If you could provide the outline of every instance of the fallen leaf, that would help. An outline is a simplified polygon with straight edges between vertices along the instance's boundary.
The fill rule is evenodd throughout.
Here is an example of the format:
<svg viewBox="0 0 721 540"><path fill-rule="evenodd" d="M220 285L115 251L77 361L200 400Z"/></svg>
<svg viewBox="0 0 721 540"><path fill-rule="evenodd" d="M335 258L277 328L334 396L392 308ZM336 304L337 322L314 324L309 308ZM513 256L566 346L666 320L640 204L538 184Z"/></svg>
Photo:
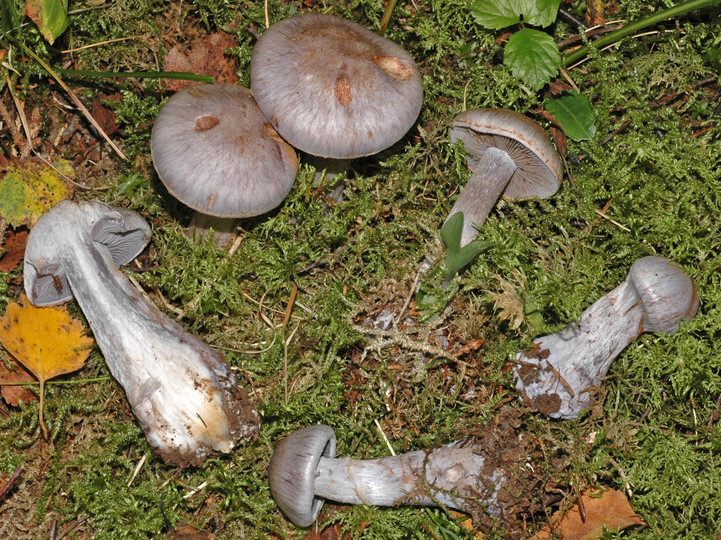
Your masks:
<svg viewBox="0 0 721 540"><path fill-rule="evenodd" d="M237 70L238 66L237 58L225 54L225 50L237 46L237 39L233 35L221 32L204 37L196 39L190 44L190 50L181 45L176 45L166 54L163 65L163 71L181 71L214 77L214 82L235 84L238 80ZM197 83L190 81L165 79L164 84L168 90L177 91Z"/></svg>
<svg viewBox="0 0 721 540"><path fill-rule="evenodd" d="M620 491L608 489L599 496L599 490L583 494L581 498L585 512L585 519L582 519L578 504L574 505L572 509L565 513L559 511L552 516L551 521L555 534L565 540L592 540L601 538L604 528L614 531L636 525L646 525L644 521L634 512L625 495ZM545 540L552 539L551 526L547 525L531 538L534 540Z"/></svg>
<svg viewBox="0 0 721 540"><path fill-rule="evenodd" d="M23 260L26 243L27 243L28 231L23 230L18 232L10 231L4 240L5 253L0 258L0 272L11 272L16 269L19 263Z"/></svg>
<svg viewBox="0 0 721 540"><path fill-rule="evenodd" d="M108 135L114 134L119 128L116 122L116 113L104 105L103 101L109 97L103 94L102 94L95 97L92 103L91 114L103 131ZM114 101L119 101L119 94L112 96Z"/></svg>
<svg viewBox="0 0 721 540"><path fill-rule="evenodd" d="M166 536L166 540L214 540L214 535L206 531L204 531L192 525L183 523L178 523L175 529L171 529Z"/></svg>
<svg viewBox="0 0 721 540"><path fill-rule="evenodd" d="M72 194L72 188L61 178L61 174L74 179L74 172L69 162L61 160L52 167L29 160L10 164L4 178L0 180L0 215L12 226L16 228L24 225L30 227L34 224L38 217L61 200L69 198Z"/></svg>
<svg viewBox="0 0 721 540"><path fill-rule="evenodd" d="M0 361L0 382L2 398L10 405L18 407L20 399L25 403L35 400L35 394L29 390L18 385L6 386L7 383L17 383L36 382L35 377L21 365L13 363L12 369L8 369L5 362Z"/></svg>
<svg viewBox="0 0 721 540"><path fill-rule="evenodd" d="M37 308L31 305L24 293L19 304L14 302L8 304L5 314L0 320L0 343L21 363L36 376L40 384L40 423L46 436L47 432L43 420L43 405L44 383L48 380L81 368L89 355L94 341L86 335L84 325L78 320L72 318L65 308Z"/></svg>

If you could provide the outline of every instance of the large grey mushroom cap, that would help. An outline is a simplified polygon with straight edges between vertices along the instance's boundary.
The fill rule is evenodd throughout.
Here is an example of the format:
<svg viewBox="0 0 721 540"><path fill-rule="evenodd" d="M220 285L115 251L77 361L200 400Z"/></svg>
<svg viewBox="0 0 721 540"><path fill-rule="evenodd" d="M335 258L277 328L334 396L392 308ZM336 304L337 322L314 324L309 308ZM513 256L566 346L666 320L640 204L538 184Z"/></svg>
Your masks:
<svg viewBox="0 0 721 540"><path fill-rule="evenodd" d="M269 481L272 496L284 514L299 527L308 527L317 519L324 501L315 496L315 488L316 472L321 458L334 458L336 454L336 437L333 429L326 425L316 425L291 433L277 447L271 459L269 470Z"/></svg>
<svg viewBox="0 0 721 540"><path fill-rule="evenodd" d="M166 103L158 115L152 132L151 149L155 168L170 193L192 209L208 215L227 218L246 217L262 214L276 207L286 196L292 187L297 170L297 159L294 151L276 132L258 107L249 89L227 84L203 84L189 87L174 94Z"/></svg>
<svg viewBox="0 0 721 540"><path fill-rule="evenodd" d="M541 126L526 116L511 110L486 108L468 110L460 114L454 121L450 134L452 143L462 140L469 157L469 167L473 170L477 168L487 148L492 147L505 151L518 166L503 194L506 198L517 199L533 197L546 198L554 194L560 187L562 176L562 163L559 155Z"/></svg>
<svg viewBox="0 0 721 540"><path fill-rule="evenodd" d="M91 203L68 200L62 200L44 214L33 227L32 234L33 242L28 242L24 257L24 282L26 294L34 306L45 307L57 305L71 300L73 296L64 268L56 262L66 255L67 246L55 241L59 226L70 219L76 226L73 234L88 235L90 241L105 245L108 249L113 260L119 266L128 263L140 254L150 240L151 234L149 226L137 213L96 201ZM81 242L87 241L84 237Z"/></svg>
<svg viewBox="0 0 721 540"><path fill-rule="evenodd" d="M254 48L251 63L251 87L258 104L284 139L295 147L313 155L329 158L353 158L373 154L394 144L410 129L419 114L422 102L422 80L415 63L409 54L395 43L372 32L357 24L335 16L316 14L305 14L279 21L265 31Z"/></svg>

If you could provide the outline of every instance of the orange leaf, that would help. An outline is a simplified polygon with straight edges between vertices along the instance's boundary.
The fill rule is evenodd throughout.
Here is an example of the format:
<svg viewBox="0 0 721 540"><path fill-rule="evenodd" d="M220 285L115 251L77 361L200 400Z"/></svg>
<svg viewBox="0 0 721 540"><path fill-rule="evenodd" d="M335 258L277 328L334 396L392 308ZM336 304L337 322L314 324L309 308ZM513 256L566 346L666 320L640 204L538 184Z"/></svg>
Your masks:
<svg viewBox="0 0 721 540"><path fill-rule="evenodd" d="M565 540L593 540L602 537L604 526L609 530L613 531L636 525L647 525L633 510L625 495L619 491L610 489L603 492L599 498L598 491L591 493L583 494L581 498L585 512L585 520L581 518L578 505L574 505L572 509L566 513L559 511L555 513L551 520L554 525L554 530L557 535ZM533 536L531 540L544 540L552 538L550 525L548 525Z"/></svg>
<svg viewBox="0 0 721 540"><path fill-rule="evenodd" d="M70 316L65 308L36 308L29 303L27 297L23 294L20 299L20 304L12 303L8 304L5 314L0 320L0 343L21 363L36 376L40 383L40 424L46 434L46 430L43 420L43 398L45 381L81 368L89 355L93 340L86 335L83 324Z"/></svg>

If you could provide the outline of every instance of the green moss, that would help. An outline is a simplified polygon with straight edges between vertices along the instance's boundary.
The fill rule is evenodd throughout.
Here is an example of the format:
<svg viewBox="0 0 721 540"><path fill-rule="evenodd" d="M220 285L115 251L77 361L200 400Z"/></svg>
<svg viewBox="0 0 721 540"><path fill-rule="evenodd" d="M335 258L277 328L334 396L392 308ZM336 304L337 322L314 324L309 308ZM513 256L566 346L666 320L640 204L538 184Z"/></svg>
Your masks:
<svg viewBox="0 0 721 540"><path fill-rule="evenodd" d="M521 407L506 367L517 350L577 319L588 306L623 281L633 260L653 253L674 259L697 281L701 313L672 336L642 335L618 357L604 383L601 402L575 422L551 422L526 412L518 428L545 442L546 455L541 474L560 488L568 503L588 484L633 489L632 506L649 525L607 537L713 537L721 526L718 453L721 447L717 400L721 392L721 325L720 136L717 128L719 23L712 17L695 17L662 26L672 32L629 38L568 72L597 110L596 135L591 141L568 142L567 162L576 189L566 180L560 192L546 201L500 201L479 233L494 246L474 261L444 293L439 272L418 273L424 262L438 266L444 259L437 232L469 176L463 145L448 143L448 127L464 107L507 107L524 113L540 106L544 97L523 87L503 65L498 33L482 30L468 14L469 1L399 2L386 35L406 47L420 64L426 96L419 121L402 140L381 154L353 161L341 202L331 199L332 183L313 184L314 171L302 154L298 179L287 199L270 214L240 221L241 242L234 255L184 236L193 212L169 196L153 170L148 150L151 127L165 96L155 81L95 81L123 96L106 104L116 112L123 149L132 159L102 174L107 190L78 193L80 198L99 198L140 212L154 226L147 270L131 274L159 307L219 351L258 401L263 423L259 439L196 468L177 470L155 459L119 388L111 381L48 388L45 414L52 433L52 447L39 440L36 401L0 417L0 470L9 475L21 464L37 473L33 500L38 528L54 513L65 525L86 517L89 534L109 538L163 538L169 523L190 522L226 538L302 537L306 533L290 527L270 497L266 471L275 444L295 429L323 422L336 429L339 455L363 459L389 455L375 420L398 452L450 442L496 420L498 412ZM115 38L140 37L72 53L80 68L104 70L157 69L168 47L223 28L237 34L240 83L246 85L254 37L265 29L264 2L213 0L171 6L154 0L125 0L74 14L59 47L73 48ZM336 523L354 538L463 538L468 536L441 510L327 506L320 525ZM383 12L383 2L359 0L351 2L268 2L270 22L310 9L342 15L375 29ZM412 321L391 336L373 329L372 320L383 308L399 310L410 294L417 274L422 287L440 296L421 316L411 301L405 314ZM14 55L18 81L39 85L37 95L50 95L47 75L35 65ZM45 45L30 25L21 36L39 55L54 62L67 59ZM626 2L614 17L634 19L667 3ZM20 287L17 275L1 275L0 304L16 297ZM98 352L75 378L109 375ZM439 353L440 335L451 342L452 350L477 343L457 360ZM561 21L551 30L561 40L576 29ZM298 288L290 319L283 325L294 285ZM147 459L128 488L135 466L143 456ZM528 518L530 531L543 521L541 515ZM510 535L501 526L488 537ZM206 481L200 493L183 498Z"/></svg>

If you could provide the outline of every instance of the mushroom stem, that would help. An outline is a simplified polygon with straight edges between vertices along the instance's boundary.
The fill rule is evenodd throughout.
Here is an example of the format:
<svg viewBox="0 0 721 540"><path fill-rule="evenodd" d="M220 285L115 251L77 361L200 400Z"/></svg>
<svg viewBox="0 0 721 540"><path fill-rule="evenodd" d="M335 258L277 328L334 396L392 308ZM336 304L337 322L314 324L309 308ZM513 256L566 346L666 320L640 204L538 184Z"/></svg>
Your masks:
<svg viewBox="0 0 721 540"><path fill-rule="evenodd" d="M202 242L212 232L212 241L218 248L225 249L231 247L237 237L237 230L238 218L227 218L214 216L195 211L188 228L187 235L197 242Z"/></svg>
<svg viewBox="0 0 721 540"><path fill-rule="evenodd" d="M458 197L447 219L459 212L464 212L464 222L460 245L462 247L472 242L477 234L479 228L487 218L491 210L501 196L518 167L511 157L503 150L488 146L476 166L471 167L473 171L468 183Z"/></svg>
<svg viewBox="0 0 721 540"><path fill-rule="evenodd" d="M465 499L472 496L477 506L479 495L483 495L491 510L498 514L500 509L495 498L497 488L490 492L480 489L478 474L484 466L484 458L471 447L461 447L454 445L445 445L430 451L415 451L400 455L372 460L365 460L321 458L316 472L315 493L317 497L342 503L387 506L407 505L430 506L442 505L459 510L468 510ZM502 477L500 472L497 485L499 490Z"/></svg>
<svg viewBox="0 0 721 540"><path fill-rule="evenodd" d="M559 332L536 339L532 350L518 352L513 370L516 380L516 388L539 411L553 418L573 419L591 403L592 388L599 386L617 355L644 331L674 334L682 321L689 321L698 310L698 299L693 281L684 273L662 257L645 257L633 263L626 281L601 298L582 314L579 321L568 326Z"/></svg>
<svg viewBox="0 0 721 540"><path fill-rule="evenodd" d="M251 407L246 393L218 354L163 314L137 291L117 267L118 262L134 257L150 237L150 230L137 214L113 208L97 201L85 202L63 201L41 217L31 231L26 252L25 280L28 297L34 304L51 305L70 299L70 293L60 295L63 284L68 285L86 317L112 374L123 387L133 411L144 430L147 440L167 463L182 465L202 463L212 452L229 452L239 439L255 435L258 428L257 412ZM133 237L140 240L139 248L130 253L126 244L119 252L111 252L114 246ZM42 302L44 291L49 285L59 292L52 301Z"/></svg>

